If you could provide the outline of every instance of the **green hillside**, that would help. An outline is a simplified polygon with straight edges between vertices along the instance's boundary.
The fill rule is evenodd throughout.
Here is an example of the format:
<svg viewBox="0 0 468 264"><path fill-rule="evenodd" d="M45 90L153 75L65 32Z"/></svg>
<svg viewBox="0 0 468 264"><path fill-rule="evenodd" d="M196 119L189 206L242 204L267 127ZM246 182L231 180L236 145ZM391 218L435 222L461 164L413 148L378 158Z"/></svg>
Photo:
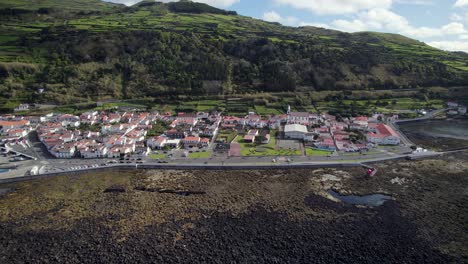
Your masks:
<svg viewBox="0 0 468 264"><path fill-rule="evenodd" d="M138 98L146 96L223 94L240 93L329 90L386 89L410 88L420 86L454 86L468 83L468 56L463 53L450 53L433 48L421 42L398 35L367 32L352 34L312 27L292 28L247 17L206 5L187 1L175 2L167 4L145 1L130 7L125 7L95 0L50 0L38 1L16 0L0 0L0 66L0 96L4 98L16 98L22 101L39 101L67 103L91 99L120 98ZM40 88L46 90L40 96L34 93Z"/></svg>
<svg viewBox="0 0 468 264"><path fill-rule="evenodd" d="M0 8L5 9L5 8L18 9L31 10L48 9L62 9L82 11L99 11L110 10L114 8L119 8L124 6L98 0L2 0L0 3Z"/></svg>

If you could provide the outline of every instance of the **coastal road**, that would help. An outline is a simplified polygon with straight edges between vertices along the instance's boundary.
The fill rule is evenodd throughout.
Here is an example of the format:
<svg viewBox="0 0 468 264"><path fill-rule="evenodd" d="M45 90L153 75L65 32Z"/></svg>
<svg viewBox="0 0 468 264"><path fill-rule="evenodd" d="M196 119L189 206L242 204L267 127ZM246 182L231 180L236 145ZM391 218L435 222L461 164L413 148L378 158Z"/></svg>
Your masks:
<svg viewBox="0 0 468 264"><path fill-rule="evenodd" d="M370 157L359 159L336 160L322 161L310 161L302 159L295 159L289 163L285 161L274 163L257 161L253 159L249 160L241 160L244 162L237 162L232 160L214 161L206 161L198 160L192 163L185 161L165 163L148 162L143 164L131 163L105 164L104 160L68 160L54 160L47 166L49 169L45 174L30 176L19 175L16 170L9 172L0 174L0 183L14 182L54 176L67 175L74 173L108 169L197 169L210 169L214 170L231 169L281 169L304 168L335 167L364 166L362 164L381 162L405 158L409 157L412 159L419 159L439 156L448 153L454 153L454 150L449 152L428 152L405 155L404 154L381 157ZM468 151L466 150L459 150L456 152ZM89 166L94 164L95 167ZM72 167L76 169L69 169Z"/></svg>
<svg viewBox="0 0 468 264"><path fill-rule="evenodd" d="M443 108L445 109L440 109L432 111L421 117L412 119L398 120L387 122L387 124L399 134L402 142L404 145L409 146L415 145L400 129L398 124L400 123L409 122L413 122L427 120L431 119L440 114L448 110L448 108Z"/></svg>

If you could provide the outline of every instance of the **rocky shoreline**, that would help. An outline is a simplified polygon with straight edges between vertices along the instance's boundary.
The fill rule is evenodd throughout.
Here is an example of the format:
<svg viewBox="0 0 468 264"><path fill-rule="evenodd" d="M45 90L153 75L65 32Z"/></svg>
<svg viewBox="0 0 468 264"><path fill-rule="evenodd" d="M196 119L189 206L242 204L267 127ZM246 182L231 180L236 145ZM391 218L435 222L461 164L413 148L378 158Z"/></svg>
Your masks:
<svg viewBox="0 0 468 264"><path fill-rule="evenodd" d="M442 159L389 162L377 164L380 173L374 178L366 178L360 168L339 168L254 171L117 171L45 179L0 186L15 189L0 198L0 262L6 263L266 263L468 263L467 238L466 234L468 173L467 154L459 154ZM385 193L395 198L377 207L354 206L336 201L325 192L332 188L341 192L358 194ZM196 190L197 195L184 195L191 190ZM119 191L109 193L109 188Z"/></svg>

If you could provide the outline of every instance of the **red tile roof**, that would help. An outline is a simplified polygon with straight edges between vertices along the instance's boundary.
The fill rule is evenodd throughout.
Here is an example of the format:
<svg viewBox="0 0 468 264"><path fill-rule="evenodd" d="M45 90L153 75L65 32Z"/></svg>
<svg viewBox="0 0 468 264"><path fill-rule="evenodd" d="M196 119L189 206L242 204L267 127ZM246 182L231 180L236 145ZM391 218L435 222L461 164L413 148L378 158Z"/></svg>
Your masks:
<svg viewBox="0 0 468 264"><path fill-rule="evenodd" d="M186 142L198 142L200 141L200 137L188 136L190 137L187 137L183 140Z"/></svg>
<svg viewBox="0 0 468 264"><path fill-rule="evenodd" d="M29 121L27 120L20 120L18 121L0 121L0 126L7 127L12 127L16 126L16 127L28 125L29 123Z"/></svg>

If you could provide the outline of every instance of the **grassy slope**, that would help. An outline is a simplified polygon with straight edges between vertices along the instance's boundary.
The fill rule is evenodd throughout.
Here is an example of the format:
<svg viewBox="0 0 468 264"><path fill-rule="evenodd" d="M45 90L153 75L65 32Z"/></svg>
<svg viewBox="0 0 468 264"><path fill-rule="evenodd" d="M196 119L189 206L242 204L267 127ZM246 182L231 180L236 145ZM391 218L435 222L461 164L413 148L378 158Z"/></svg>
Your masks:
<svg viewBox="0 0 468 264"><path fill-rule="evenodd" d="M2 0L0 3L0 8L13 8L31 10L36 10L40 8L49 8L64 9L86 11L101 10L109 10L113 7L117 7L122 5L105 2L98 0Z"/></svg>
<svg viewBox="0 0 468 264"><path fill-rule="evenodd" d="M185 33L190 32L206 35L217 41L243 40L261 37L265 37L274 42L285 43L309 44L324 49L349 50L352 44L383 47L390 52L394 58L402 58L422 64L437 62L442 62L455 70L468 72L468 56L461 54L445 52L431 47L423 43L400 35L371 32L365 32L350 34L313 27L292 28L243 16L207 13L174 13L163 8L156 7L111 8L117 6L96 0L50 0L36 1L32 4L26 0L0 0L0 8L5 7L36 9L43 7L49 7L57 9L66 8L74 10L95 11L104 11L99 13L93 12L85 15L72 14L68 19L58 18L53 15L27 15L27 19L14 17L4 21L0 17L0 64L13 64L24 63L25 67L35 67L46 62L43 55L49 51L36 47L27 49L25 45L18 45L22 38L36 40L45 35L40 32L55 26L56 32L51 34L66 34L70 30L85 31L96 33L114 31L167 31ZM265 114L278 113L275 109L257 108L250 110ZM212 109L212 105L196 105L197 109L202 110Z"/></svg>
<svg viewBox="0 0 468 264"><path fill-rule="evenodd" d="M324 45L331 49L343 49L347 47L342 43L344 35L348 41L378 46L383 46L389 49L397 56L415 58L416 60L432 58L442 62L449 66L464 71L468 70L467 58L433 48L423 43L400 35L371 32L364 32L352 34L343 34L337 31L328 30L311 27L306 27L297 29L242 16L203 13L199 14L173 13L167 11L155 13L154 8L144 7L135 7L122 12L117 12L106 14L97 14L72 18L66 21L55 20L45 16L41 16L36 19L25 22L21 20L6 22L0 30L0 61L37 61L37 58L32 58L24 55L24 51L14 45L20 36L27 34L33 34L53 25L64 25L74 29L95 32L130 30L179 31L181 32L189 31L202 34L211 34L213 38L221 41L234 38L241 39L252 37L264 36L276 42L300 43L304 41L314 41ZM96 0L50 0L34 1L34 5L27 0L0 0L0 7L9 7L35 9L42 7L66 8L77 10L96 10L107 11L116 5Z"/></svg>
<svg viewBox="0 0 468 264"><path fill-rule="evenodd" d="M464 71L468 71L468 61L466 56L459 56L456 54L440 50L430 46L424 43L398 34L383 33L375 32L359 32L352 35L359 39L368 41L372 45L381 45L393 51L396 56L403 58L411 58L414 60L418 61L422 59L434 59L451 67Z"/></svg>

